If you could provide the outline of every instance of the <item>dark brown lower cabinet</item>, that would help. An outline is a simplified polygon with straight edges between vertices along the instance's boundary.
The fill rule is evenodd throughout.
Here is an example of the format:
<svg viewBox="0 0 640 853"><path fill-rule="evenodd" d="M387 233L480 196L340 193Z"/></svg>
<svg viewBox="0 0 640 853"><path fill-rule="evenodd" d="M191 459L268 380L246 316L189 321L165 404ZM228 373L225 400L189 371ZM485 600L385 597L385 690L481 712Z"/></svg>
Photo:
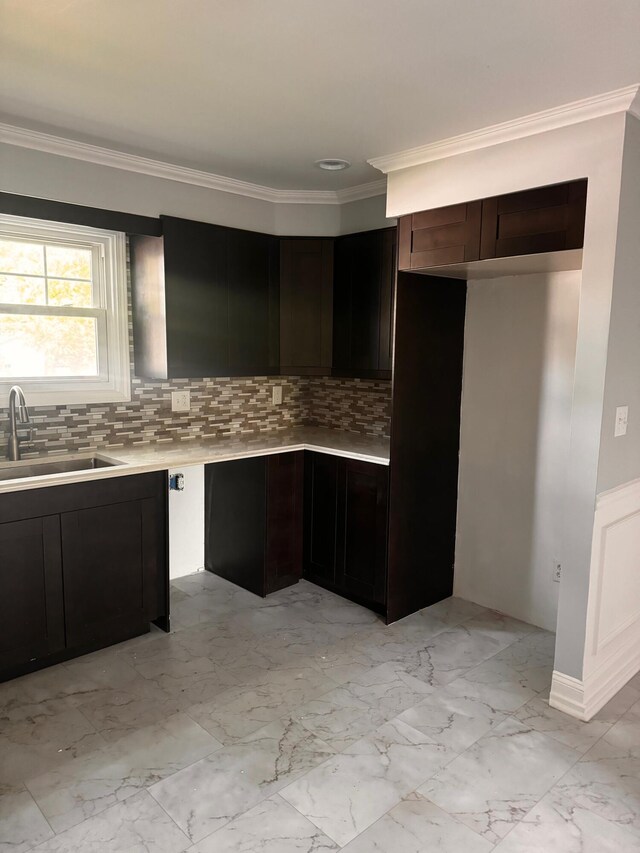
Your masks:
<svg viewBox="0 0 640 853"><path fill-rule="evenodd" d="M305 452L305 477L304 510L305 527L304 534L304 577L314 582L334 588L336 583L337 506L338 502L338 457L331 455L312 452Z"/></svg>
<svg viewBox="0 0 640 853"><path fill-rule="evenodd" d="M64 557L64 591L66 635L69 647L112 642L113 637L142 633L156 614L152 595L162 544L157 538L156 501L150 497L74 511L61 516L62 542Z"/></svg>
<svg viewBox="0 0 640 853"><path fill-rule="evenodd" d="M301 451L216 463L205 466L205 567L210 571L260 596L293 584L300 579L302 567L302 512L303 456Z"/></svg>
<svg viewBox="0 0 640 853"><path fill-rule="evenodd" d="M386 598L388 506L388 470L387 466L308 451L305 466L305 507L304 578L358 601L379 611L384 610Z"/></svg>
<svg viewBox="0 0 640 853"><path fill-rule="evenodd" d="M166 509L167 492L166 471L15 492L0 497L0 681L146 632L152 620L167 630L169 617Z"/></svg>
<svg viewBox="0 0 640 853"><path fill-rule="evenodd" d="M55 515L0 523L0 590L0 670L53 654L63 649L65 644L61 547L59 517Z"/></svg>

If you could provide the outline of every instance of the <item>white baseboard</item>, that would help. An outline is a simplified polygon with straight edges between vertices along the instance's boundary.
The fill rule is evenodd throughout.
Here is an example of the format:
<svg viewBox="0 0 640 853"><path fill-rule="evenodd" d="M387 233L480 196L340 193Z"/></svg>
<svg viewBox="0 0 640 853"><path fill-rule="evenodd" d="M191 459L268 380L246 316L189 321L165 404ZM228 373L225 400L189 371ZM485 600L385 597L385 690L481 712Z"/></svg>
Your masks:
<svg viewBox="0 0 640 853"><path fill-rule="evenodd" d="M599 668L589 675L583 681L554 670L549 702L551 706L583 721L588 721L622 689L633 676L640 672L640 647L635 642L627 647L620 648L615 657L608 658Z"/></svg>
<svg viewBox="0 0 640 853"><path fill-rule="evenodd" d="M554 670L552 678L552 683L549 701L550 706L578 719L587 720L584 692L584 685L582 681Z"/></svg>

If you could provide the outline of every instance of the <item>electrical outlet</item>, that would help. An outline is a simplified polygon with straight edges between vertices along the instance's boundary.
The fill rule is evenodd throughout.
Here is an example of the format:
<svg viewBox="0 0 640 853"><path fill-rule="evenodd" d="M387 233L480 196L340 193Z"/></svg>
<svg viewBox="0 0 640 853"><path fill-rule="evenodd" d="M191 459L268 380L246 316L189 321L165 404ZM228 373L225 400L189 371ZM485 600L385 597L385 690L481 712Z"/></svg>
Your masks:
<svg viewBox="0 0 640 853"><path fill-rule="evenodd" d="M185 412L190 411L190 390L183 390L181 391L174 391L171 393L172 411L177 412Z"/></svg>
<svg viewBox="0 0 640 853"><path fill-rule="evenodd" d="M553 581L558 583L561 581L561 577L562 569L561 562L554 558L553 563L553 572L552 577Z"/></svg>
<svg viewBox="0 0 640 853"><path fill-rule="evenodd" d="M614 437L620 437L626 435L628 422L628 406L622 406L616 408L616 413L614 433Z"/></svg>
<svg viewBox="0 0 640 853"><path fill-rule="evenodd" d="M273 386L272 393L272 401L273 405L278 405L282 404L283 399L282 386Z"/></svg>

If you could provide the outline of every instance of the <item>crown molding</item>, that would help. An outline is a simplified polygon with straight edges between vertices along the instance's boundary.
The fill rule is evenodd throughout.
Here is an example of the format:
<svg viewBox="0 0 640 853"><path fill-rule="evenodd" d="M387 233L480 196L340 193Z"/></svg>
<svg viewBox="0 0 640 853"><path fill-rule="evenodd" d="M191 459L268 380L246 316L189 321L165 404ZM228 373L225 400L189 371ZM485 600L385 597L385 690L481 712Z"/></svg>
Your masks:
<svg viewBox="0 0 640 853"><path fill-rule="evenodd" d="M338 198L338 203L342 204L374 197L385 194L387 189L387 182L386 177L378 180L335 191Z"/></svg>
<svg viewBox="0 0 640 853"><path fill-rule="evenodd" d="M577 101L432 143L392 154L369 159L367 163L385 174L398 170L428 163L433 161L533 135L619 112L629 112L640 117L640 83L621 89Z"/></svg>
<svg viewBox="0 0 640 853"><path fill-rule="evenodd" d="M339 190L288 190L278 189L161 161L5 123L0 123L0 142L7 144L146 175L193 185L273 203L288 204L312 204L339 205L383 194L386 190L386 180L379 180Z"/></svg>

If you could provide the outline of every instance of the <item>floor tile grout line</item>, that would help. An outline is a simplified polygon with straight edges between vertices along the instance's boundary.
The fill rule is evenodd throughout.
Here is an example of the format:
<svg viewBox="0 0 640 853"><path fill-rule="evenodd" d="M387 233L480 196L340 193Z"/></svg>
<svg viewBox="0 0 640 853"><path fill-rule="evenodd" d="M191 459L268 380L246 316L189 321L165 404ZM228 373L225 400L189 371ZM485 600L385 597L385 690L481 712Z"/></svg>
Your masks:
<svg viewBox="0 0 640 853"><path fill-rule="evenodd" d="M585 753L581 754L571 766L563 773L561 777L552 784L525 815L515 824L498 844L514 831L526 818L532 811L539 806L543 799L553 792L562 782L586 756L606 735L615 724L615 722L611 727L598 738L589 748ZM580 806L592 814L598 815L589 805ZM608 823L616 823L606 818L599 816ZM620 721L624 715L624 713L617 718L616 722ZM547 734L539 732L541 734Z"/></svg>
<svg viewBox="0 0 640 853"><path fill-rule="evenodd" d="M488 657L466 670L460 675L455 677L457 678L465 676L484 665L489 661L509 648L537 632L534 626L532 630L523 635L514 638L501 649L498 650ZM318 670L318 673L326 678L328 682L333 682L333 686L327 687L327 689L312 697L314 699L321 698L337 688L343 686L349 682L339 681L334 681L329 674L328 676L317 664L315 655L310 655L306 656L301 656L304 660L310 664L315 664ZM427 642L434 640L442 634L455 629L456 628L462 626L483 614L476 614L465 617L464 619L457 623L449 625L444 628L436 634L432 634L427 638ZM366 623L359 627L356 627L356 630L342 637L336 636L331 646L340 647L343 640L348 640L350 636L352 636L361 632L366 633L372 629L372 623ZM187 769L200 761L204 760L204 759L214 755L223 748L228 745L221 742L220 746L203 756L201 756L197 759L179 770L174 771L177 773ZM460 753L454 752L446 763L426 779L425 782L427 781L439 772L451 762L469 750L480 738L479 738ZM325 624L305 619L302 619L302 625L295 625L295 629L312 631L316 628L318 624ZM180 713L184 714L204 732L209 735L212 735L192 717L188 708L180 708L179 714ZM97 735L102 736L101 733L94 724L80 707L75 705L71 707L76 707L87 721L89 725ZM131 669L135 673L137 677L147 681L152 680L148 678L137 671L130 661L123 659L123 661L127 667ZM437 685L432 692L427 695L432 696L436 695L447 687L449 682L445 684ZM403 708L402 709L389 718L386 722L392 722L398 718L407 709ZM112 743L107 741L96 750L95 751L107 748L118 742L118 739ZM196 629L202 625L208 624L207 621L199 624L191 626L185 626L185 631L191 628ZM426 694L424 698L419 698L415 704L409 706L409 708L414 707L419 704L427 698ZM325 759L326 760L315 766L319 767L332 760L332 756L330 756ZM259 634L254 634L252 639L257 645L260 640ZM286 719L294 713L295 713L295 709L289 714L276 718L280 720ZM302 779L316 768L312 768L296 779ZM369 700L365 700L370 707L374 708L378 707L375 703ZM368 668L371 669L379 665L384 665L385 661L382 661L378 664L373 664L373 666L369 665ZM268 722L264 722L255 729L256 732L261 728L269 724ZM166 809L152 795L153 799L161 806L162 810L166 813ZM262 797L259 801L260 803L269 798L269 796L273 796L273 793L268 796ZM25 783L25 788L28 790L31 797L35 800L31 791ZM145 790L150 793L149 788L151 786L146 786L138 790ZM359 740L365 738L371 734L371 733L364 735L356 739ZM339 750L333 755L342 753L347 747L345 747L341 750ZM539 732L549 738L553 736L543 732ZM42 813L39 805L36 800L36 805L39 811ZM174 825L176 823L170 815L168 815ZM509 717L514 718L512 714L507 714L505 718ZM617 720L621 719L624 714L619 714ZM43 816L48 825L50 826L48 819L43 815ZM581 756L578 756L572 768L578 760L579 761ZM488 608L483 608L484 611L491 612ZM168 779L175 774L171 774L167 777L163 777ZM407 723L403 724L408 726L413 729L414 728ZM127 801L128 797L120 801L121 802ZM107 808L111 808L118 803L116 803ZM283 786L286 788L290 782L287 782L287 785ZM63 667L68 671L69 667ZM243 737L248 737L250 733L249 733ZM241 813L245 814L248 809ZM140 730L134 729L131 731L138 731ZM181 830L182 835L186 834ZM287 631L287 626L283 630ZM136 792L129 796L134 796ZM307 816L303 815L307 820L308 820ZM546 796L547 791L542 797ZM93 815L88 818L84 820L90 819ZM375 626L379 629L381 626ZM600 738L595 742L597 743L601 738ZM252 608L247 608L245 609L249 610ZM335 624L331 623L327 622L327 624ZM603 733L602 737L604 737L605 733ZM552 786L547 790L551 790ZM354 624L352 623L345 623L346 624ZM428 684L428 681L423 683ZM150 726L154 725L152 722ZM571 768L566 772L568 773ZM281 602L278 606L281 606ZM390 661L385 663L391 663ZM456 679L452 679L454 682ZM525 702L522 704L526 704L526 700ZM269 722L275 722L276 720ZM141 728L147 728L146 726ZM95 750L91 750L92 753ZM424 782L420 783L424 785ZM152 786L155 783L151 783ZM249 807L253 809L253 806ZM296 811L300 811L297 808ZM84 821L80 822L84 824ZM292 625L292 630L294 629ZM102 811L108 810L106 809Z"/></svg>
<svg viewBox="0 0 640 853"><path fill-rule="evenodd" d="M196 842L192 841L187 834L177 823L164 807L157 799L147 787L141 790L145 791L167 816L171 822L181 833L189 844L189 847L185 849L184 853L187 853Z"/></svg>
<svg viewBox="0 0 640 853"><path fill-rule="evenodd" d="M42 810L38 802L31 791L25 783L24 787L28 792L32 799L36 807L49 827L55 838L57 834L51 825L48 819Z"/></svg>

